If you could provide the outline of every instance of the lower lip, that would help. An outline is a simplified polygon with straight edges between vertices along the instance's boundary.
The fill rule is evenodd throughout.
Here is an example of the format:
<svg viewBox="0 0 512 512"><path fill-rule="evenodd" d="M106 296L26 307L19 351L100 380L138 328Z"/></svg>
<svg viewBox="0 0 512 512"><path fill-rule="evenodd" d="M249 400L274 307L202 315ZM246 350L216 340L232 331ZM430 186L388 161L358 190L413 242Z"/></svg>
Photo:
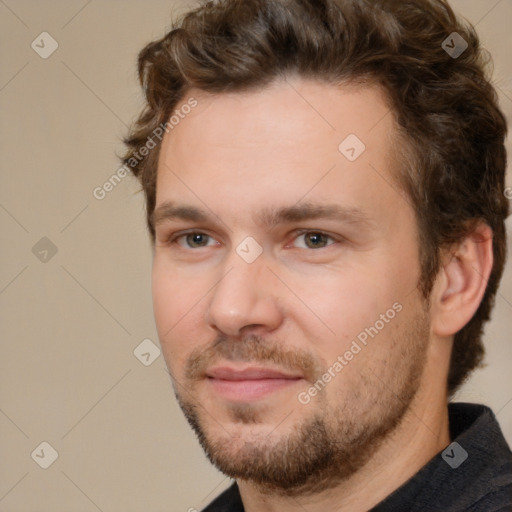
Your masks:
<svg viewBox="0 0 512 512"><path fill-rule="evenodd" d="M208 381L213 387L214 391L225 399L232 401L254 401L265 397L280 390L282 390L294 385L303 379L299 378L295 379L282 379L276 378L249 380L226 380L213 378L209 378Z"/></svg>

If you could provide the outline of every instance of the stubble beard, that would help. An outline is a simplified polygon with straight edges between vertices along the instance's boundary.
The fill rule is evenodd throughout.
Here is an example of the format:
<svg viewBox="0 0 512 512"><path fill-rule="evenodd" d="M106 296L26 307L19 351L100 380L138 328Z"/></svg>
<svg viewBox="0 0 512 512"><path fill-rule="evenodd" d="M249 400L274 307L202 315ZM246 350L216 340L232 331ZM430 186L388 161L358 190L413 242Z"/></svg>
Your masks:
<svg viewBox="0 0 512 512"><path fill-rule="evenodd" d="M424 311L411 321L394 341L386 362L377 367L377 372L361 367L359 386L352 390L343 403L330 405L326 400L326 390L321 391L315 401L303 406L306 413L303 419L287 429L287 434L279 435L279 426L269 433L248 435L252 426L257 426L264 418L261 406L249 404L233 404L228 407L230 418L240 436L230 433L228 428L216 428L220 433L213 434L210 426L215 420L194 397L194 385L202 368L214 357L221 355L226 359L258 362L272 361L292 367L299 361L308 368L310 376L318 375L318 369L309 354L287 354L280 348L269 348L257 337L250 337L246 341L231 343L223 337L212 348L211 353L202 351L190 356L187 374L190 381L186 388L175 388L175 393L179 404L207 456L214 466L231 478L249 481L263 493L287 496L302 496L314 494L335 487L352 476L368 463L383 441L391 435L404 419L419 389L425 364L429 333L428 315ZM314 407L315 411L307 416L308 407ZM364 350L371 350L370 343Z"/></svg>

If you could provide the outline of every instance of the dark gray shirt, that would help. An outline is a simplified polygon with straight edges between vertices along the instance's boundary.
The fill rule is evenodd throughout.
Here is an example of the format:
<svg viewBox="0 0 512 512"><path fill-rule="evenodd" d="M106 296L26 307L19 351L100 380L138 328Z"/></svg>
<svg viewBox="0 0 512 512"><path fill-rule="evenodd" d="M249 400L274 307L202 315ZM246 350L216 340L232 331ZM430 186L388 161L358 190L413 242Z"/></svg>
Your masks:
<svg viewBox="0 0 512 512"><path fill-rule="evenodd" d="M504 437L494 414L489 408L483 405L466 403L452 403L448 405L451 444L435 456L411 478L373 508L371 512L512 512L512 453ZM245 512L236 482L210 504L203 512Z"/></svg>

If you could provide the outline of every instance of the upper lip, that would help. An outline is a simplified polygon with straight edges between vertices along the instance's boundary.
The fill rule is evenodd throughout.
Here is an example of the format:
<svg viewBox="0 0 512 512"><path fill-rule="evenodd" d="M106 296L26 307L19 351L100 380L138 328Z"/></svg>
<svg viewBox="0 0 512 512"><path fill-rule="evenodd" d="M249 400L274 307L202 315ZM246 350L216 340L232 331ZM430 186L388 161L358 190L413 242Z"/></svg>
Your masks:
<svg viewBox="0 0 512 512"><path fill-rule="evenodd" d="M278 370L262 367L246 367L242 369L225 366L220 366L209 369L206 373L206 376L211 378L234 381L241 380L277 379L299 379L303 376L299 374L293 374Z"/></svg>

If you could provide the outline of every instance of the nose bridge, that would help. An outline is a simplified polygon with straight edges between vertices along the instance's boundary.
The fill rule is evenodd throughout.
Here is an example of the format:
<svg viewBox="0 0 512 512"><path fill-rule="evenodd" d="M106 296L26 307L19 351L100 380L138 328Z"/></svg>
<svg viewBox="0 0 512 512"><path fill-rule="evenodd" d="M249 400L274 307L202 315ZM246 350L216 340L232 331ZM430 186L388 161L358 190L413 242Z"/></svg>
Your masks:
<svg viewBox="0 0 512 512"><path fill-rule="evenodd" d="M222 276L212 291L207 316L207 322L228 335L236 336L243 327L250 325L263 325L271 329L275 328L279 322L280 315L272 281L273 276L267 267L268 262L261 247L256 245L254 240L247 239L232 250L223 267Z"/></svg>

